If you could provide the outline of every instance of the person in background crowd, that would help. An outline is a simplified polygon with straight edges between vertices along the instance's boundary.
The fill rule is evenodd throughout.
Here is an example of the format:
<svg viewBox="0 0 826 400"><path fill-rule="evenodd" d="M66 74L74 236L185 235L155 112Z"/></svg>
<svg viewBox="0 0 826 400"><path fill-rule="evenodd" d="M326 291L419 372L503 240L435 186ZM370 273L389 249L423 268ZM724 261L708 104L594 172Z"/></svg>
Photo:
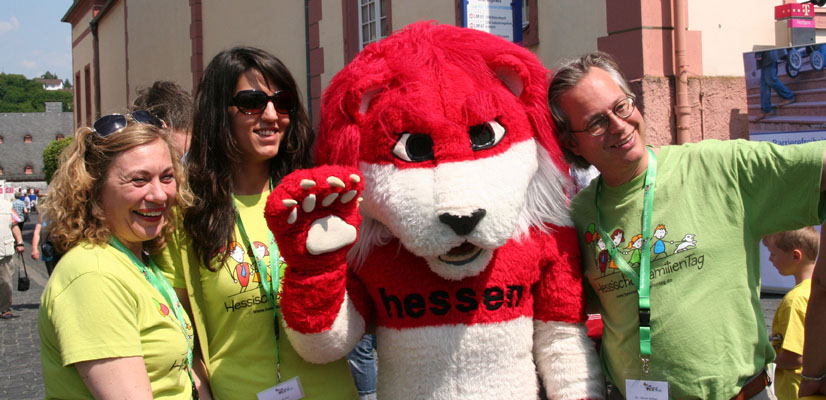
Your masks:
<svg viewBox="0 0 826 400"><path fill-rule="evenodd" d="M48 221L43 218L42 214L39 214L37 222L34 227L32 239L31 259L36 260L42 259L46 267L48 276L52 276L51 275L62 254L57 249L49 238Z"/></svg>
<svg viewBox="0 0 826 400"><path fill-rule="evenodd" d="M145 111L135 111L130 114L115 114L102 117L91 128L81 128L68 148L63 151L44 210L50 224L51 240L65 253L43 291L38 317L38 329L41 341L41 361L47 398L66 398L193 399L194 389L204 378L203 366L193 353L193 334L189 320L172 288L148 255L163 250L166 239L175 226L173 222L175 206L186 207L190 200L182 168L160 120ZM207 390L200 393L201 398L211 398Z"/></svg>
<svg viewBox="0 0 826 400"><path fill-rule="evenodd" d="M13 273L19 267L15 259L25 248L22 238L22 232L18 224L23 220L23 216L17 213L10 202L0 197L0 319L8 319L13 317L12 307L13 285Z"/></svg>
<svg viewBox="0 0 826 400"><path fill-rule="evenodd" d="M201 351L209 373L212 391L218 399L256 399L259 392L284 390L301 385L307 399L341 399L358 397L345 360L322 365L306 362L295 352L285 334L278 304L279 279L286 265L278 255L278 249L262 215L268 195L281 178L296 169L312 166L311 150L314 134L293 77L281 61L265 51L250 47L236 47L219 52L205 69L196 98L192 141L186 160L186 168L194 197L193 206L185 211L181 230L177 231L164 251L156 260L169 275L180 296L190 308Z"/></svg>
<svg viewBox="0 0 826 400"><path fill-rule="evenodd" d="M23 198L23 194L19 192L15 192L14 197L14 201L12 202L12 206L14 210L19 216L23 218L21 221L17 222L20 231L22 232L24 223L29 219L28 210L25 203L22 198Z"/></svg>
<svg viewBox="0 0 826 400"><path fill-rule="evenodd" d="M781 146L767 142L717 141L653 148L646 146L646 123L636 104L636 98L612 57L598 51L564 64L556 71L548 90L548 99L559 140L568 161L580 167L595 166L602 174L571 201L571 213L579 238L589 299L599 306L604 325L601 352L606 375L625 397L646 396L645 388L667 389L671 398L772 398L765 368L774 358L759 299L759 244L763 235L823 223L824 153L826 142ZM596 234L602 241L616 267L601 271L598 260L602 250ZM652 257L652 238L661 248L663 257ZM784 204L784 212L777 212L778 203Z"/></svg>
<svg viewBox="0 0 826 400"><path fill-rule="evenodd" d="M797 230L782 232L764 237L763 242L770 252L769 260L781 276L794 276L796 284L783 298L776 310L772 324L770 340L776 352L774 382L774 389L778 400L790 400L797 399L801 377L804 330L804 323L807 311L807 304L811 288L811 281L819 246L819 234L814 227L806 227Z"/></svg>
<svg viewBox="0 0 826 400"><path fill-rule="evenodd" d="M782 107L795 101L795 94L790 90L778 79L777 72L777 65L779 58L779 49L774 49L756 53L757 61L761 71L761 88L760 92L761 104L761 115L759 119L764 118L771 113L778 107ZM771 103L771 91L774 90L782 99L777 107L773 107Z"/></svg>
<svg viewBox="0 0 826 400"><path fill-rule="evenodd" d="M148 111L165 122L172 135L172 142L179 155L184 158L189 148L192 126L193 100L191 95L175 82L167 81L155 81L152 86L143 88L138 91L138 95L133 102L133 108Z"/></svg>

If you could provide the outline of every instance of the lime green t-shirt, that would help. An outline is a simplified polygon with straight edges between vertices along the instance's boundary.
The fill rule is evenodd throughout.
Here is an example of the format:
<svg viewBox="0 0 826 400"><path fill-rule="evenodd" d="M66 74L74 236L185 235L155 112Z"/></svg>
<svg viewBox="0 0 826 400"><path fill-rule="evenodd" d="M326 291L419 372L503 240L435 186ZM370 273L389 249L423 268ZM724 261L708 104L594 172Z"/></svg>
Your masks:
<svg viewBox="0 0 826 400"><path fill-rule="evenodd" d="M759 300L760 286L759 242L764 235L821 223L824 215L820 181L825 142L783 147L768 143L711 140L700 143L661 147L657 156L656 184L653 205L650 278L651 330L651 371L667 377L672 398L729 398L736 394L748 378L760 372L774 357ZM604 239L595 229L595 180L572 200L571 208L581 247L587 290L591 300L597 301L603 318L602 357L607 376L624 392L626 378L641 379L630 374L640 370L638 295L635 287L612 262L605 245L613 240L622 257L638 272L639 264L629 243L641 230L644 173L629 182L616 187L601 186L599 204L602 228L609 237Z"/></svg>
<svg viewBox="0 0 826 400"><path fill-rule="evenodd" d="M173 305L167 303L162 294L152 286L127 255L109 245L101 246L82 243L74 247L61 258L42 294L38 318L38 329L41 340L41 359L47 399L93 398L73 365L78 362L109 358L143 356L154 398L177 399L192 399L191 382L185 367L188 350L187 338L173 311ZM188 325L186 335L193 336L189 319L185 317Z"/></svg>
<svg viewBox="0 0 826 400"><path fill-rule="evenodd" d="M261 287L262 274L257 270L252 251L257 251L268 266L272 262L269 243L269 232L263 215L269 191L258 195L236 196L236 204L250 243L245 243L236 223L234 239L229 248L226 263L213 272L199 266L198 257L190 249L188 236L180 228L156 262L171 276L172 285L177 288L185 288L189 291L197 331L207 363L212 393L216 399L256 399L256 394L277 384L276 351L279 351L282 382L298 375L307 399L352 399L358 397L345 359L322 365L306 362L295 352L284 331L283 322L279 314L280 336L276 344L272 306ZM215 256L212 264L217 267L221 257ZM286 265L279 259L281 276ZM203 327L199 326L199 320L203 321Z"/></svg>
<svg viewBox="0 0 826 400"><path fill-rule="evenodd" d="M772 332L771 341L776 353L785 350L801 355L803 354L804 334L804 322L811 289L811 279L806 279L794 287L784 296L775 313L772 324ZM794 370L788 370L776 369L774 382L776 395L779 400L796 399L801 379L802 366Z"/></svg>

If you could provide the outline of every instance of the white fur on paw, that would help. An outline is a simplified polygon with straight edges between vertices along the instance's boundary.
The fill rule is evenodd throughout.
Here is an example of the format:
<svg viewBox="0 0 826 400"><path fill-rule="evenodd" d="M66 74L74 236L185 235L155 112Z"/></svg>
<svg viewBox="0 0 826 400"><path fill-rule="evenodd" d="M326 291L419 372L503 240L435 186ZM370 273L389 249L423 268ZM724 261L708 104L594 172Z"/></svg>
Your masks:
<svg viewBox="0 0 826 400"><path fill-rule="evenodd" d="M307 237L306 246L309 253L313 255L318 255L334 251L342 248L355 242L357 234L356 228L348 224L340 218L334 215L332 215L316 220L311 224Z"/></svg>

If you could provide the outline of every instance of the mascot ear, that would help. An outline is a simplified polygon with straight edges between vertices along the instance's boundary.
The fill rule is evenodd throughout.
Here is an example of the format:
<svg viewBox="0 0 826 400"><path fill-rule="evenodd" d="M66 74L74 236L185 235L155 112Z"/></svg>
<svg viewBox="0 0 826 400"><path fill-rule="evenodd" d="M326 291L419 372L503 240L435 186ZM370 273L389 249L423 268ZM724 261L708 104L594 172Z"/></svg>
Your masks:
<svg viewBox="0 0 826 400"><path fill-rule="evenodd" d="M385 72L376 67L376 63L369 63L370 69L361 68L364 64L350 65L334 77L323 97L321 122L315 148L316 161L318 165L331 164L357 166L360 153L361 124L363 124L372 101L386 86Z"/></svg>
<svg viewBox="0 0 826 400"><path fill-rule="evenodd" d="M383 91L384 87L382 80L376 79L371 79L358 82L355 87L350 90L347 95L347 101L348 109L347 111L353 120L360 122L362 117L366 114L372 101L377 95Z"/></svg>
<svg viewBox="0 0 826 400"><path fill-rule="evenodd" d="M493 60L489 61L488 64L492 71L505 85L515 96L525 101L530 93L525 93L525 89L531 87L529 68L518 58L509 54L501 54L496 56Z"/></svg>

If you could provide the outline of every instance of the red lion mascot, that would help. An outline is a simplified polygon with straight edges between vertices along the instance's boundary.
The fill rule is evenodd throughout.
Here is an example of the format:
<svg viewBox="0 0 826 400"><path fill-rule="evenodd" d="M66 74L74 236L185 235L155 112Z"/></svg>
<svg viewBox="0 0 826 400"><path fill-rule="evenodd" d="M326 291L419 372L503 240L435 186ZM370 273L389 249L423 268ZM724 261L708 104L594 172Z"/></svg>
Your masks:
<svg viewBox="0 0 826 400"><path fill-rule="evenodd" d="M545 99L548 72L531 52L493 35L470 29L418 22L365 49L332 80L324 95L317 153L319 167L286 176L269 197L265 215L288 267L283 278L281 303L288 337L296 350L310 362L324 363L344 357L368 328L376 330L379 362L378 397L390 399L537 399L539 374L550 398L601 398L602 380L594 345L586 336L579 254L565 195L569 180L558 144L554 136Z"/></svg>

